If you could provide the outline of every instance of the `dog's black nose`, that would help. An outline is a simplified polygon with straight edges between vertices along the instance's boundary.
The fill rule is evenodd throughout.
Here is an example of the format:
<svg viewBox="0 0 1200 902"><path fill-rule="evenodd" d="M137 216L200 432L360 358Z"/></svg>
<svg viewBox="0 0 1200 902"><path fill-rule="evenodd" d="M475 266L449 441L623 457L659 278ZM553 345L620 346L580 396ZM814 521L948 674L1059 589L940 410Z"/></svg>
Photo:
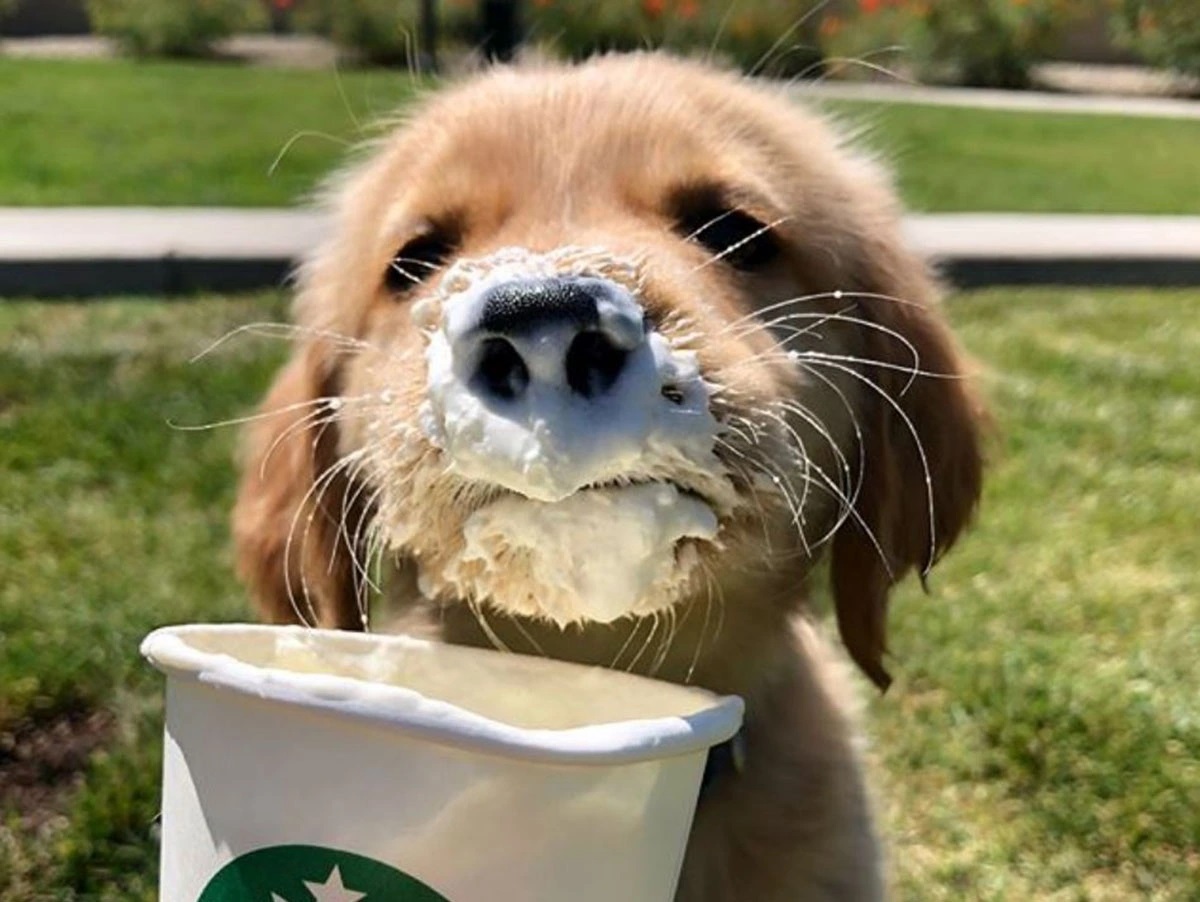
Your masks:
<svg viewBox="0 0 1200 902"><path fill-rule="evenodd" d="M553 278L548 279L505 282L495 286L484 293L480 322L480 329L502 335L525 335L549 325L568 324L579 330L594 329L599 325L598 296L601 292L601 284L596 280Z"/></svg>
<svg viewBox="0 0 1200 902"><path fill-rule="evenodd" d="M534 378L549 383L565 383L572 392L589 399L608 391L619 379L630 353L644 340L641 311L619 287L602 279L560 277L503 282L487 289L480 298L479 316L469 351L475 367L470 381L476 393L503 400L521 398Z"/></svg>

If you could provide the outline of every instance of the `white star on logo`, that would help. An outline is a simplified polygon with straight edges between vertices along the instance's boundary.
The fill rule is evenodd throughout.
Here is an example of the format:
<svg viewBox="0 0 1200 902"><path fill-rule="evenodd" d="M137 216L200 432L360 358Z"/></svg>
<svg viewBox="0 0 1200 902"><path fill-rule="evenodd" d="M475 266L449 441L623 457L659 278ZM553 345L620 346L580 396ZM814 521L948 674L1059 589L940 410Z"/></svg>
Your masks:
<svg viewBox="0 0 1200 902"><path fill-rule="evenodd" d="M334 867L326 881L320 884L307 881L303 883L318 902L357 902L365 898L366 894L349 890L343 882L339 866Z"/></svg>

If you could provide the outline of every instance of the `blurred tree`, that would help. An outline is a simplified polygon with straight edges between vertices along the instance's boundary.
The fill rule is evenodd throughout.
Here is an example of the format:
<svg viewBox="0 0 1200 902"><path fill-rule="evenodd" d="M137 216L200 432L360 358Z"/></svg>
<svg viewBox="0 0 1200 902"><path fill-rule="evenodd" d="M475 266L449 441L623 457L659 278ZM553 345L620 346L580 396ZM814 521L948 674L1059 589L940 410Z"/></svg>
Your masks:
<svg viewBox="0 0 1200 902"><path fill-rule="evenodd" d="M420 40L419 67L422 72L436 72L438 68L438 25L436 0L421 0L420 9Z"/></svg>
<svg viewBox="0 0 1200 902"><path fill-rule="evenodd" d="M482 51L489 61L510 62L514 57L516 49L521 40L519 5L518 0L480 0L480 20L482 32Z"/></svg>

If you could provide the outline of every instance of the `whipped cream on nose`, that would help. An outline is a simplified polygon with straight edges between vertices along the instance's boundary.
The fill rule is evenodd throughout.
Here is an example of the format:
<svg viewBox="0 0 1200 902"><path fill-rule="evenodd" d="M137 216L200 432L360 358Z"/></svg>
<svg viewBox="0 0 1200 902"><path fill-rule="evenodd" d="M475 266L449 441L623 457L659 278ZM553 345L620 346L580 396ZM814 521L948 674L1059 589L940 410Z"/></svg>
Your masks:
<svg viewBox="0 0 1200 902"><path fill-rule="evenodd" d="M427 308L413 314L428 321L428 391L422 423L431 441L444 452L448 467L462 477L501 486L537 501L556 502L585 487L637 474L652 477L647 462L672 462L676 469L711 471L716 465L713 448L716 427L708 407L708 393L693 352L675 350L660 333L645 330L643 311L626 278L606 278L602 271L564 269L561 257L511 250L463 265L469 277L453 270L447 276L433 316Z"/></svg>

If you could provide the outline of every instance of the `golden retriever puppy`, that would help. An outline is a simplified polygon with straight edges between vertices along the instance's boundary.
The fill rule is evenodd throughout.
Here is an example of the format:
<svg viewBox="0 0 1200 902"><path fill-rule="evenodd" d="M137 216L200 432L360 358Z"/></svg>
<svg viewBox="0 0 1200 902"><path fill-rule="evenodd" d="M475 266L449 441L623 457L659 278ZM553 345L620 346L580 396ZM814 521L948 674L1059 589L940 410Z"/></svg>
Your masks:
<svg viewBox="0 0 1200 902"><path fill-rule="evenodd" d="M980 411L925 267L902 245L896 203L885 174L775 87L655 54L604 57L576 67L500 68L430 97L331 186L336 232L302 269L296 309L299 340L251 432L234 523L240 568L268 619L353 629L367 627L367 600L382 586L403 612L402 629L424 628L445 640L608 666L743 696L748 706L739 754L712 768L697 811L677 899L696 902L880 899L885 883L843 675L806 617L806 582L826 556L841 639L856 665L883 688L887 592L910 569L925 574L965 527L980 494Z"/></svg>

